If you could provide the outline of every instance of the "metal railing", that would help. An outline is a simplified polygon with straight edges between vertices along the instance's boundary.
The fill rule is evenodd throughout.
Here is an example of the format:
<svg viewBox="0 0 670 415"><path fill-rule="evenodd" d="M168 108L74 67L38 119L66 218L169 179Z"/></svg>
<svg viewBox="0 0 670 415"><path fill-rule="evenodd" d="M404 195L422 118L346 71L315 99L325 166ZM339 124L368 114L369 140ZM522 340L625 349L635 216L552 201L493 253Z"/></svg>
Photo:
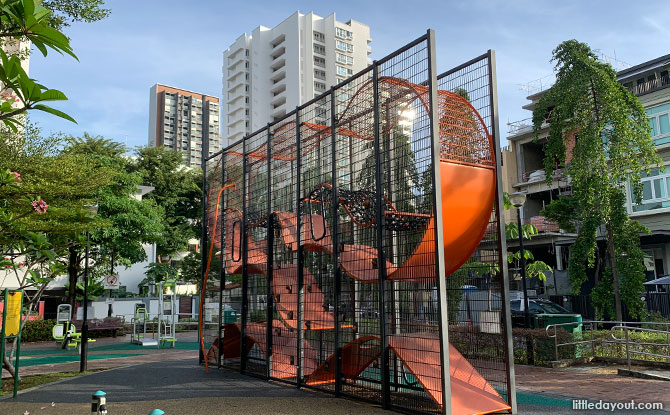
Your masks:
<svg viewBox="0 0 670 415"><path fill-rule="evenodd" d="M604 321L591 320L582 322L582 333L588 332L588 339L563 342L559 342L559 330L574 329L579 323L572 322L547 325L545 329L547 336L554 339L555 360L560 360L559 347L572 347L582 344L589 344L592 357L607 357L605 356L598 356L599 346L608 345L616 345L625 347L625 358L629 371L631 366L631 355L638 355L663 359L670 363L670 322L638 322ZM631 340L631 333L654 333L665 336L665 343ZM608 338L596 338L596 333L599 325L612 325ZM653 353L649 351L650 347L664 349L666 353ZM657 327L652 329L647 326Z"/></svg>

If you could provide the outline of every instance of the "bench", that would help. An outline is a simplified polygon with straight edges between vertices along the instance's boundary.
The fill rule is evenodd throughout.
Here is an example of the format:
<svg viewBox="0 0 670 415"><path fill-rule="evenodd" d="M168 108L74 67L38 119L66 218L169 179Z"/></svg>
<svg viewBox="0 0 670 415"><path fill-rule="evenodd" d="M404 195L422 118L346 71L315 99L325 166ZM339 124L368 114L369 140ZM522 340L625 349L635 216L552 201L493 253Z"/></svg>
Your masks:
<svg viewBox="0 0 670 415"><path fill-rule="evenodd" d="M108 317L101 319L92 319L88 321L88 331L91 332L112 331L112 336L116 337L118 331L124 329L123 319L120 317ZM81 331L83 321L75 321L74 324L77 330Z"/></svg>

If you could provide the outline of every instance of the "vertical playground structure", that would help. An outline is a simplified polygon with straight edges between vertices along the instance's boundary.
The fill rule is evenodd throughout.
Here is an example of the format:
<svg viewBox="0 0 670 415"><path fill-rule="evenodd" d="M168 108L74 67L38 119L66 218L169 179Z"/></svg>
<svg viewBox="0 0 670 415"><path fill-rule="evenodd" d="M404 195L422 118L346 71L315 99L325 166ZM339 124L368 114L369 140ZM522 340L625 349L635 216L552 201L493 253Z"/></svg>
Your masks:
<svg viewBox="0 0 670 415"><path fill-rule="evenodd" d="M508 309L504 230L499 208L502 204L494 56L491 51L439 76L435 71L434 32L430 32L260 130L204 160L203 273L201 315L201 361L208 367L227 367L249 374L419 413L483 414L515 412L511 326Z"/></svg>

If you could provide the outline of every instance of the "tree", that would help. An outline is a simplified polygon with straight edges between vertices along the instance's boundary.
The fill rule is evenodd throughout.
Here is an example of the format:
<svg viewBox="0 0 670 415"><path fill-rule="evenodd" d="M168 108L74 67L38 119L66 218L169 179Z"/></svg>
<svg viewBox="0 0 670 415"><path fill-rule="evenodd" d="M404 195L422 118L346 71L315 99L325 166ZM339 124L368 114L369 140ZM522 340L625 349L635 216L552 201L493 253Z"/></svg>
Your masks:
<svg viewBox="0 0 670 415"><path fill-rule="evenodd" d="M50 113L74 122L74 118L43 103L50 101L67 100L66 96L61 91L54 89L50 89L30 78L21 65L23 54L20 49L15 53L8 53L5 49L15 49L9 46L19 45L23 41L29 41L46 57L49 49L62 54L67 54L77 59L66 36L50 25L50 11L33 0L0 0L0 50L0 82L3 86L0 102L0 119L6 127L16 131L23 121L18 116L30 110L38 110Z"/></svg>
<svg viewBox="0 0 670 415"><path fill-rule="evenodd" d="M95 169L106 169L111 175L109 184L100 188L94 196L98 206L98 216L107 224L94 230L91 235L93 242L99 245L99 255L109 258L111 266L110 273L113 273L113 266L117 264L131 264L143 261L147 258L143 244L156 243L161 239L163 229L162 222L162 210L150 199L139 200L133 197L142 181L141 175L130 171L130 160L123 155L126 150L124 145L101 137L93 137L86 134L80 138L71 137L67 139L68 145L65 150L65 154L80 156ZM75 283L78 277L82 256L82 244L70 246L70 260L68 265L70 285L69 295L71 304L75 302Z"/></svg>
<svg viewBox="0 0 670 415"><path fill-rule="evenodd" d="M89 23L101 20L106 18L111 14L111 10L103 8L104 0L44 0L41 5L53 12L49 17L49 24L56 29L61 30L66 27L75 22L85 22Z"/></svg>
<svg viewBox="0 0 670 415"><path fill-rule="evenodd" d="M189 240L200 236L199 226L202 213L201 200L201 171L186 168L184 164L183 153L169 150L163 147L144 147L137 150L137 159L131 169L141 175L143 183L155 187L154 191L145 196L163 209L164 213L162 220L164 228L162 237L157 243L157 255L171 257L176 253L187 249Z"/></svg>
<svg viewBox="0 0 670 415"><path fill-rule="evenodd" d="M625 208L625 184L630 180L634 198L641 201L641 174L660 162L650 135L648 119L644 109L635 96L617 81L614 69L608 64L599 61L588 45L570 39L560 44L553 52L557 82L542 96L533 112L534 136L539 137L545 123L549 123L544 162L547 182L551 184L555 168L564 168L572 182L572 203L553 202L548 210L566 222L571 214L576 221L578 236L570 251L569 274L573 291L579 293L586 278L586 267L594 267L597 249L596 237L598 228L604 223L607 263L603 276L597 283L591 295L595 303L601 306L600 311L613 311L617 321L622 319L622 299L633 316L639 315L643 309L639 294L643 291L644 273L642 266L639 234L646 229L629 218Z"/></svg>

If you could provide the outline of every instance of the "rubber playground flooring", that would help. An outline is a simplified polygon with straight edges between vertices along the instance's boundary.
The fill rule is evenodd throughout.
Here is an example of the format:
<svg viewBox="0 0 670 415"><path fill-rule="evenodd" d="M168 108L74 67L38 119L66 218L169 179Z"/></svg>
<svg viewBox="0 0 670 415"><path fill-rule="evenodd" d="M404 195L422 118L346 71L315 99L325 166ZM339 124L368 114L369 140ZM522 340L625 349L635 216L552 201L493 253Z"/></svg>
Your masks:
<svg viewBox="0 0 670 415"><path fill-rule="evenodd" d="M152 349L157 349L157 347L143 346L126 342L121 343L115 343L102 345L98 346L91 342L88 347L89 354L103 351L138 351ZM61 354L77 354L77 351L72 349L69 350L61 349L54 345L54 347L46 347L35 349L21 350L21 357ZM181 342L177 341L174 345L174 349L181 350L198 350L199 344L198 342Z"/></svg>
<svg viewBox="0 0 670 415"><path fill-rule="evenodd" d="M80 361L80 356L77 350L70 349L65 351L54 344L52 346L26 347L21 353L21 360L20 364L22 368L31 368L41 366L50 366L78 362ZM88 357L88 361L102 361L111 359L115 360L127 358L134 358L148 356L170 348L162 349L156 347L136 345L126 341L97 345L94 343L89 343ZM199 342L187 341L176 342L172 350L185 351L197 351L199 346ZM120 365L119 364L110 362L111 367Z"/></svg>

